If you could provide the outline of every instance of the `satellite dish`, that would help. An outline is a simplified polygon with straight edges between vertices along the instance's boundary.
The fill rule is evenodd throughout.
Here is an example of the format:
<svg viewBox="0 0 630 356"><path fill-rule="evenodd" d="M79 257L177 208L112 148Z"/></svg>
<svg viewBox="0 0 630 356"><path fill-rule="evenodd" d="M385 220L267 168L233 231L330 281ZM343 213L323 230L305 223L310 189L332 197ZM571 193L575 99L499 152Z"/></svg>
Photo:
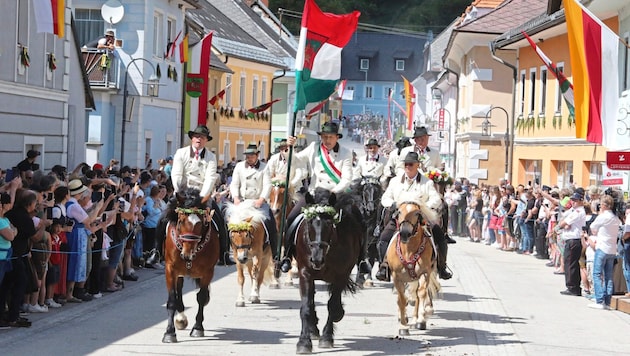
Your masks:
<svg viewBox="0 0 630 356"><path fill-rule="evenodd" d="M115 24L119 22L123 18L124 14L124 8L120 1L116 0L109 0L104 4L102 6L101 11L101 15L104 20L105 21L111 24Z"/></svg>

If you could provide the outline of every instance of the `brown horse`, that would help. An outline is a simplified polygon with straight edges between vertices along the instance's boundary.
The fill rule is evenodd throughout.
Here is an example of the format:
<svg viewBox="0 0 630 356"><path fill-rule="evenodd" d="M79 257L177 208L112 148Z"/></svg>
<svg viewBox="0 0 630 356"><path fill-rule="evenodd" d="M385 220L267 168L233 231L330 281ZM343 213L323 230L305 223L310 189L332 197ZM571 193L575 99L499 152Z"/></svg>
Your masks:
<svg viewBox="0 0 630 356"><path fill-rule="evenodd" d="M273 180L269 200L269 205L271 210L274 215L274 218L276 222L277 231L280 232L282 227L281 221L282 217L282 209L284 201L284 194L286 189L284 181ZM297 273L297 263L294 258L292 262L293 268L286 274L286 278L283 284L286 286L293 286L293 279ZM294 208L295 193L291 187L289 188L287 205L285 209L287 214ZM284 229L286 230L287 226L285 224Z"/></svg>
<svg viewBox="0 0 630 356"><path fill-rule="evenodd" d="M361 214L354 202L359 202L360 198L346 194L336 196L324 190L317 190L314 198L306 194L306 206L302 210L304 218L296 232L296 258L298 262L300 290L302 301L300 312L302 326L297 348L297 354L310 354L312 350L312 337L319 338L318 320L315 310L315 279L327 282L330 297L328 301L328 318L319 341L319 348L332 348L334 344L334 323L339 321L345 316L341 296L344 291L356 292L356 284L349 278L360 252L364 231L361 221Z"/></svg>
<svg viewBox="0 0 630 356"><path fill-rule="evenodd" d="M398 295L399 321L399 336L409 335L409 325L406 313L407 299L404 287L408 284L412 297L415 301L412 322L417 329L425 330L427 317L433 313L433 298L441 288L437 279L437 270L430 226L427 225L428 221L435 222L437 218L434 212L424 206L421 202L406 201L398 204L398 214L397 223L399 230L390 242L387 252L387 261L391 270L392 279ZM418 319L420 305L422 305L421 319Z"/></svg>
<svg viewBox="0 0 630 356"><path fill-rule="evenodd" d="M270 288L277 288L278 284L273 275L273 258L270 244L265 242L264 214L261 210L254 207L251 201L246 201L238 205L228 204L225 214L228 219L228 227L231 244L237 269L237 278L240 288L239 295L236 301L236 307L245 307L245 300L243 291L244 281L244 268L246 267L252 282L249 300L255 304L260 303L259 289L261 285L271 283Z"/></svg>
<svg viewBox="0 0 630 356"><path fill-rule="evenodd" d="M195 323L190 333L191 337L204 337L203 319L203 307L209 303L209 285L214 275L214 268L219 258L219 243L218 230L212 223L211 219L215 212L202 203L197 189L189 188L176 194L169 204L168 209L165 213L166 227L166 234L164 242L165 274L168 294L167 308L169 317L167 329L161 341L165 343L173 343L177 342L175 327L180 330L185 329L188 323L184 310L182 297L183 277L188 276L194 279L199 290L197 294L198 310ZM175 310L178 312L174 325Z"/></svg>

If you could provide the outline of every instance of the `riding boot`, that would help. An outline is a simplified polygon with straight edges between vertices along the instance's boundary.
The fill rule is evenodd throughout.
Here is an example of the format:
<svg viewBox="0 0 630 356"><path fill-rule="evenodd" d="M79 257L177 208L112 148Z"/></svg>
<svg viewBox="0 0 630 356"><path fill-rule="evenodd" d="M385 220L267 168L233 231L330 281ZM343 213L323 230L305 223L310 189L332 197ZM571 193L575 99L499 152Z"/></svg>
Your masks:
<svg viewBox="0 0 630 356"><path fill-rule="evenodd" d="M446 264L448 248L448 244L442 230L439 226L433 226L432 230L434 241L436 245L438 253L437 256L437 265L438 273L440 278L446 280L451 278L452 274Z"/></svg>
<svg viewBox="0 0 630 356"><path fill-rule="evenodd" d="M230 257L230 252L228 234L227 229L224 223L222 218L215 220L218 227L220 246L220 255L218 264L222 266L234 265L235 263Z"/></svg>
<svg viewBox="0 0 630 356"><path fill-rule="evenodd" d="M388 264L386 260L386 256L389 243L381 240L377 242L377 247L379 254L380 261L379 269L375 276L378 280L383 281L389 281L389 271Z"/></svg>

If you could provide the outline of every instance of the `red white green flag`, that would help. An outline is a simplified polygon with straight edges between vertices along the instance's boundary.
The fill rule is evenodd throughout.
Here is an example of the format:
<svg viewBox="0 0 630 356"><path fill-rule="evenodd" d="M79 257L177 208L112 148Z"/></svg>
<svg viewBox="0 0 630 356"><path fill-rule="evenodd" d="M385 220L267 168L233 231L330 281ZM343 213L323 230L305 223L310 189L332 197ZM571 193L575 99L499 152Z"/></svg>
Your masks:
<svg viewBox="0 0 630 356"><path fill-rule="evenodd" d="M335 90L337 83L341 76L341 52L343 48L349 41L357 28L360 12L356 11L349 14L338 15L322 12L313 0L306 0L303 13L296 62L296 85L297 93L294 107L294 111L304 110L308 102L319 102L329 97Z"/></svg>
<svg viewBox="0 0 630 356"><path fill-rule="evenodd" d="M536 52L540 58L545 64L549 70L558 80L560 89L571 116L574 116L574 106L575 108L574 99L573 84L567 79L563 72L559 70L556 66L524 31L522 33L528 41L530 45Z"/></svg>

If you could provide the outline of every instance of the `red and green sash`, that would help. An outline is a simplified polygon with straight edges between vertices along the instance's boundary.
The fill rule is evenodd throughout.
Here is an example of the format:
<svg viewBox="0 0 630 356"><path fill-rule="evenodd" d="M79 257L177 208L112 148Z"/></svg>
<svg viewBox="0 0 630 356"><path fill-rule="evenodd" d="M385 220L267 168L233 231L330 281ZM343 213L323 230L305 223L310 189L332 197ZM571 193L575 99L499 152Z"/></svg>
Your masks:
<svg viewBox="0 0 630 356"><path fill-rule="evenodd" d="M329 154L328 153L328 149L322 144L320 144L319 153L319 157L324 169L329 176L335 183L339 183L341 179L341 172L334 164Z"/></svg>

